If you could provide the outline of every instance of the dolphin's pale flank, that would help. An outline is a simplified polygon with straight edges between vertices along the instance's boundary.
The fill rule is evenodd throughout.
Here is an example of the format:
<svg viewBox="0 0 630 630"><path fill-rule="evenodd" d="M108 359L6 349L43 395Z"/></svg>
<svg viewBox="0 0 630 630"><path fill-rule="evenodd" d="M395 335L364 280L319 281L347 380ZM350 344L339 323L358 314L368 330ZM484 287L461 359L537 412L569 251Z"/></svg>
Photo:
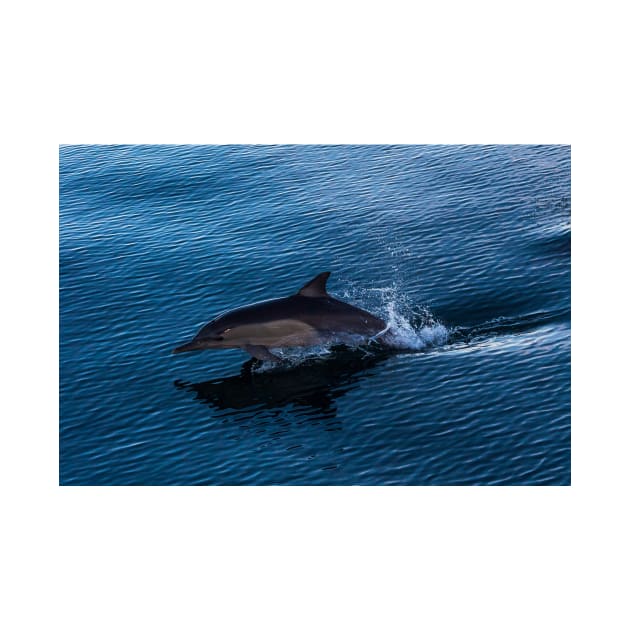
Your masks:
<svg viewBox="0 0 630 630"><path fill-rule="evenodd" d="M325 272L318 275L295 294L285 298L275 299L246 306L224 313L205 325L191 341L174 349L172 353L218 348L240 348L257 359L279 361L278 357L270 352L268 348L275 348L319 345L336 341L340 342L378 337L386 330L385 321L363 310L333 298L326 292L326 282L331 272Z"/></svg>

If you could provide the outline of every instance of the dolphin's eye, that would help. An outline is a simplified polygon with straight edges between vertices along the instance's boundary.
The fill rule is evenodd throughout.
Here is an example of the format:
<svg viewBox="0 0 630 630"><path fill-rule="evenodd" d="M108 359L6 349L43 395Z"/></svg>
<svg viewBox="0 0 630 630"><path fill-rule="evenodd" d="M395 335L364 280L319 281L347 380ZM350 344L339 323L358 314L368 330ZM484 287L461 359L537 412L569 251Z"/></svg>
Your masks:
<svg viewBox="0 0 630 630"><path fill-rule="evenodd" d="M221 334L223 335L231 330L231 328L226 328L226 330L225 328Z"/></svg>

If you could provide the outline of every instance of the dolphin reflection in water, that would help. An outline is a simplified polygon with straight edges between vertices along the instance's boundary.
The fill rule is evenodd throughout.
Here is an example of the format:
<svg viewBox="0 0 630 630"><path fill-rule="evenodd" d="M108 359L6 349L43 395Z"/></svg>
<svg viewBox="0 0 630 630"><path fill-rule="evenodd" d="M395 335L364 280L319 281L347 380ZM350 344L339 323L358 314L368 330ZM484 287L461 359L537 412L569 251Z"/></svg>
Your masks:
<svg viewBox="0 0 630 630"><path fill-rule="evenodd" d="M175 382L176 388L196 393L196 399L217 409L238 412L253 409L276 409L289 406L303 409L307 415L330 418L336 415L335 400L356 387L361 380L374 376L373 368L385 360L388 356L386 352L375 347L374 352L366 353L359 349L336 347L328 359L316 358L308 359L286 370L257 371L253 369L254 359L245 363L239 375L196 383Z"/></svg>
<svg viewBox="0 0 630 630"><path fill-rule="evenodd" d="M288 297L270 300L242 307L223 313L201 328L192 340L174 349L173 353L219 348L240 348L259 360L280 361L279 357L272 353L268 348L306 347L334 343L348 343L352 345L358 341L374 340L384 342L388 333L387 325L383 320L361 309L331 297L327 292L326 285L330 272L325 272L318 275L305 285L295 294Z"/></svg>

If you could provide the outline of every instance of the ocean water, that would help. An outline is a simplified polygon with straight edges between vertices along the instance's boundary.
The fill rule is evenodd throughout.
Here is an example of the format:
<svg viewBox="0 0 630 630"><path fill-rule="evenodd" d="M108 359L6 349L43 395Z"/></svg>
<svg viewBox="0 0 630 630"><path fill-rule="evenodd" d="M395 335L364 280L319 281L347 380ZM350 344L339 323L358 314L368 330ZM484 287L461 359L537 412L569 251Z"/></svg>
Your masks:
<svg viewBox="0 0 630 630"><path fill-rule="evenodd" d="M371 485L570 484L570 147L521 145L333 146L146 146L60 146L60 483L64 485L170 485L227 484ZM390 348L338 346L285 350L281 366L256 363L238 349L171 355L171 351L221 311L253 302L291 294L321 271L330 271L329 293L385 318L396 338Z"/></svg>

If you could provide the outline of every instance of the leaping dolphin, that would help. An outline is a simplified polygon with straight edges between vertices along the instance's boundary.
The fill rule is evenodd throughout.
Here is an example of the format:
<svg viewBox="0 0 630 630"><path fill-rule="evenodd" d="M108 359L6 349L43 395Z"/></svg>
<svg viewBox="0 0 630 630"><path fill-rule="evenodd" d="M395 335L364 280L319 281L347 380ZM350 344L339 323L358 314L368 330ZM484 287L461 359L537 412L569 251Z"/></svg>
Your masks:
<svg viewBox="0 0 630 630"><path fill-rule="evenodd" d="M386 322L363 310L334 298L327 293L326 284L331 272L322 272L302 287L296 294L283 298L270 300L238 308L222 314L201 328L192 340L174 349L172 353L177 353L215 348L240 348L259 360L280 361L280 358L270 352L269 348L313 346L333 342L344 342L374 338L381 340L387 329Z"/></svg>

